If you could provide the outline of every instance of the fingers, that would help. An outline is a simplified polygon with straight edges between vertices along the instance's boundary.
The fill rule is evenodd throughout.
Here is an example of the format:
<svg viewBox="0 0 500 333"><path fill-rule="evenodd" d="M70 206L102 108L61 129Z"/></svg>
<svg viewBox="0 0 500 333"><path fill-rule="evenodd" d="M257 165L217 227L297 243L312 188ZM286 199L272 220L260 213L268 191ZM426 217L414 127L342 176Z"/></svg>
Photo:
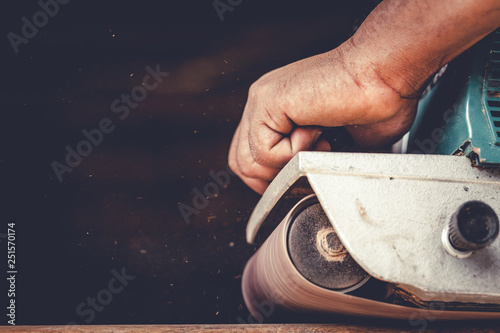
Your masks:
<svg viewBox="0 0 500 333"><path fill-rule="evenodd" d="M292 158L300 151L313 150L314 146L321 134L320 128L316 127L296 127L289 133L282 134L275 130L270 126L264 123L252 123L248 135L249 148L254 161L263 166L277 169L281 169Z"/></svg>
<svg viewBox="0 0 500 333"><path fill-rule="evenodd" d="M300 127L293 130L289 136L285 136L271 129L269 125L259 122L248 124L247 118L243 118L234 135L229 154L229 164L232 170L251 188L258 193L262 194L281 169L297 152L307 150L326 151L330 151L330 146L326 140L318 140L322 130L316 127ZM252 125L255 129L249 130Z"/></svg>
<svg viewBox="0 0 500 333"><path fill-rule="evenodd" d="M263 76L251 86L242 119L232 141L229 156L230 168L249 186L258 193L263 193L269 184L290 159L300 151L332 151L328 142L320 137L322 127L347 126L347 130L358 144L370 146L385 144L396 139L410 127L416 107L416 100L404 99L381 79L379 75L365 59L359 58L356 52L350 53L349 48L341 47L333 51L302 60L273 71Z"/></svg>
<svg viewBox="0 0 500 333"><path fill-rule="evenodd" d="M229 154L229 166L245 183L257 193L262 194L275 176L279 173L280 169L263 166L255 162L249 148L248 137L248 132L245 120L242 120L236 131L231 144Z"/></svg>
<svg viewBox="0 0 500 333"><path fill-rule="evenodd" d="M233 155L236 168L241 175L246 178L255 178L270 182L279 172L280 168L267 165L264 163L258 163L251 152L249 141L250 141L249 137L252 133L247 130L247 126L246 122L242 120L241 124L239 125L234 137L233 142L234 146L232 145L230 152L230 156Z"/></svg>
<svg viewBox="0 0 500 333"><path fill-rule="evenodd" d="M320 139L314 146L313 151L328 152L332 151L331 145L329 144L327 140L323 139Z"/></svg>

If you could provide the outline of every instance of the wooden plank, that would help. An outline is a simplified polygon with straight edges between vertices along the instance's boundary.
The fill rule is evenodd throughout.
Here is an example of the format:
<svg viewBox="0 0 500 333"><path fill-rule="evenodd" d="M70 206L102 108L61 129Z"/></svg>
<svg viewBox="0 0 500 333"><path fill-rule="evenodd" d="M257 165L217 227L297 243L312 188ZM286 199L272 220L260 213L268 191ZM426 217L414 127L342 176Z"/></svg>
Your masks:
<svg viewBox="0 0 500 333"><path fill-rule="evenodd" d="M26 326L4 327L0 331L21 333L28 332L63 333L138 333L144 333L148 332L152 333L169 332L179 333L198 332L218 333L235 332L255 333L260 332L295 333L368 333L377 333L382 332L393 333L422 332L422 329L408 328L404 329L393 327L359 326L336 324L265 324L261 325L127 325L85 326ZM500 331L500 324L491 325L481 328L475 327L461 328L454 323L447 328L441 328L425 330L425 332L434 333L449 333L453 332L474 333L492 333Z"/></svg>

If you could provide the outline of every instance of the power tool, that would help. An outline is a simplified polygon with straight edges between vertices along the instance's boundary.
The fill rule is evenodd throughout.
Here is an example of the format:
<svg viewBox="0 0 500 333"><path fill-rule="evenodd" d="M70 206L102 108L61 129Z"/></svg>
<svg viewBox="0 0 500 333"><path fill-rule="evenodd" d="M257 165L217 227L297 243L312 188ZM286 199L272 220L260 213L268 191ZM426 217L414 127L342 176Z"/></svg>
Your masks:
<svg viewBox="0 0 500 333"><path fill-rule="evenodd" d="M405 319L432 318L446 320L481 319L500 319L500 242L497 238L499 232L500 190L500 28L475 45L440 71L423 94L413 126L401 141L394 145L392 153L324 152L299 152L284 168L272 182L255 208L247 225L247 242L253 243L262 225L278 225L246 265L242 279L242 290L247 307L256 318L260 316L260 305L266 302L276 310L294 313L340 314Z"/></svg>

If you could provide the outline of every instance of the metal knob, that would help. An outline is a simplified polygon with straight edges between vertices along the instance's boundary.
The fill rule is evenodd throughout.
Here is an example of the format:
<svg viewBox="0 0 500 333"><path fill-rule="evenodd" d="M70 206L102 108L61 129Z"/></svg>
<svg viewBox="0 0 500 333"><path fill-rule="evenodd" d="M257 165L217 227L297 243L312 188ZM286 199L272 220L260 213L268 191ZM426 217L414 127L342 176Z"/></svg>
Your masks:
<svg viewBox="0 0 500 333"><path fill-rule="evenodd" d="M461 205L451 218L449 228L449 239L452 246L459 251L472 251L479 250L489 245L497 238L499 231L499 222L498 217L494 210L488 205L480 201L470 201Z"/></svg>

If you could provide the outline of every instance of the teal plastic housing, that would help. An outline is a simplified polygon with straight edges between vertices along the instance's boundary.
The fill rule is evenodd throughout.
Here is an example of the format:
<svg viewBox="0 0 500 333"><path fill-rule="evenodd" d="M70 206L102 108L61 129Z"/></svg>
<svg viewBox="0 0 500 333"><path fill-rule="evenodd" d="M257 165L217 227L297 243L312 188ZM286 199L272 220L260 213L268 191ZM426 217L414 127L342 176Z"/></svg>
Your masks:
<svg viewBox="0 0 500 333"><path fill-rule="evenodd" d="M420 101L416 119L410 131L408 140L407 153L417 153L451 155L465 155L469 157L479 166L489 166L496 167L500 166L500 28L450 64L446 72L429 93Z"/></svg>

